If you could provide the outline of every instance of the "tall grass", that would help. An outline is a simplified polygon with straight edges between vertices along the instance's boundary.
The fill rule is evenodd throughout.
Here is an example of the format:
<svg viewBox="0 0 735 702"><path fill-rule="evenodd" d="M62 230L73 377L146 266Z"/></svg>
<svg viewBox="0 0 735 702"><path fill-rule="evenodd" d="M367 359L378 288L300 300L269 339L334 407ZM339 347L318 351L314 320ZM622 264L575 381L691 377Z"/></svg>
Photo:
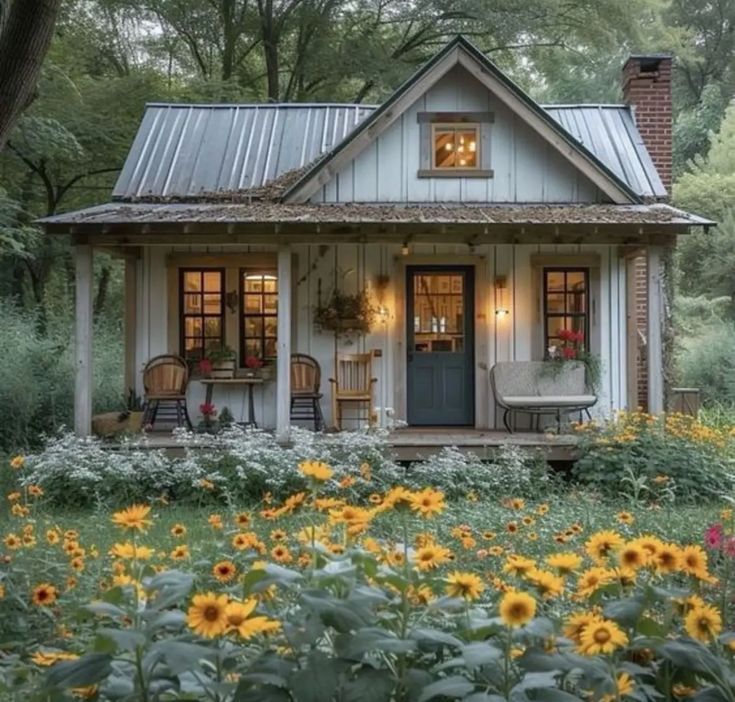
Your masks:
<svg viewBox="0 0 735 702"><path fill-rule="evenodd" d="M0 364L0 450L10 451L38 445L44 434L55 432L62 426L70 426L73 420L74 358L74 340L71 314L42 323L37 313L20 308L12 299L4 298L0 300L0 326L2 333L4 355ZM119 408L122 402L122 358L121 325L119 320L106 318L98 321L95 326L94 343L94 403L97 410Z"/></svg>

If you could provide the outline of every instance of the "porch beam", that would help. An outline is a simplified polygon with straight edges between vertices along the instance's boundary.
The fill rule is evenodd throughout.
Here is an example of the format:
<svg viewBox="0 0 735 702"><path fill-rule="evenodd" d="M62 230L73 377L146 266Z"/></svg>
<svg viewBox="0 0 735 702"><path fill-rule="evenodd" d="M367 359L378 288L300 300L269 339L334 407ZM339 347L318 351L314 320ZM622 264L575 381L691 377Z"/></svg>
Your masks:
<svg viewBox="0 0 735 702"><path fill-rule="evenodd" d="M647 267L647 359L648 385L648 413L656 414L664 411L664 360L663 327L665 316L665 285L663 269L663 247L655 246L649 246L646 253Z"/></svg>
<svg viewBox="0 0 735 702"><path fill-rule="evenodd" d="M74 248L75 268L75 386L74 405L74 426L76 435L82 437L91 435L93 378L92 357L93 313L93 248L89 245L81 245Z"/></svg>
<svg viewBox="0 0 735 702"><path fill-rule="evenodd" d="M124 263L124 381L124 390L126 394L132 389L135 393L137 382L136 349L136 321L137 299L137 259L125 258Z"/></svg>
<svg viewBox="0 0 735 702"><path fill-rule="evenodd" d="M291 321L292 303L292 252L290 246L280 246L278 250L278 298L277 339L276 412L276 437L279 442L287 442L290 437L290 399L291 395L290 380L291 336L292 325Z"/></svg>

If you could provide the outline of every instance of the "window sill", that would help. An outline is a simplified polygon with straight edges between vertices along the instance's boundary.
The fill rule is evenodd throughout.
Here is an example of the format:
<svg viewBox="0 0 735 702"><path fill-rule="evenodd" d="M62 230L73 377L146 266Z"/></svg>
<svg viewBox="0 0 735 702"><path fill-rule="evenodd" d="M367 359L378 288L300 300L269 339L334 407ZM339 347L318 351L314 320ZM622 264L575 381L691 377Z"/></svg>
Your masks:
<svg viewBox="0 0 735 702"><path fill-rule="evenodd" d="M417 177L422 178L492 178L494 174L493 170L473 169L447 168L445 169L422 169L417 172Z"/></svg>

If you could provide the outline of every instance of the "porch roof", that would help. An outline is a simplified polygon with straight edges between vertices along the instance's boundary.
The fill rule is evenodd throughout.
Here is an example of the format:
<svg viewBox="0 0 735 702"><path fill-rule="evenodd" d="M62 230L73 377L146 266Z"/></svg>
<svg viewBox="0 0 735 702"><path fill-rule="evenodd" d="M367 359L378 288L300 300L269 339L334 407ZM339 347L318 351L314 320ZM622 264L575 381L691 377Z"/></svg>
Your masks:
<svg viewBox="0 0 735 702"><path fill-rule="evenodd" d="M390 240L409 235L428 235L465 234L475 241L494 240L503 232L512 241L520 241L519 235L553 235L560 241L590 241L593 235L622 234L631 238L632 243L643 234L659 233L668 235L685 232L692 226L711 226L712 221L664 204L610 205L466 204L462 205L428 204L345 204L335 205L287 204L265 201L248 202L157 203L110 203L41 220L50 234L88 235L90 242L113 235L128 237L130 243L156 243L156 235L180 236L184 242L190 234L205 239L235 235L252 236L261 240L290 238L295 241L316 238L320 235L351 235L367 238L382 235Z"/></svg>

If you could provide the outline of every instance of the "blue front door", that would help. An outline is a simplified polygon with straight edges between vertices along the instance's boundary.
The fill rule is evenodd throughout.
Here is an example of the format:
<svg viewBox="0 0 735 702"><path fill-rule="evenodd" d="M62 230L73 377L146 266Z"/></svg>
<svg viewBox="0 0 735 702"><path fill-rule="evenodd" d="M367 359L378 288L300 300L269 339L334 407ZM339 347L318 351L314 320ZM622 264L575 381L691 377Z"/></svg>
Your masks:
<svg viewBox="0 0 735 702"><path fill-rule="evenodd" d="M474 281L472 268L460 266L408 266L407 271L407 416L409 425L423 426L474 425Z"/></svg>

